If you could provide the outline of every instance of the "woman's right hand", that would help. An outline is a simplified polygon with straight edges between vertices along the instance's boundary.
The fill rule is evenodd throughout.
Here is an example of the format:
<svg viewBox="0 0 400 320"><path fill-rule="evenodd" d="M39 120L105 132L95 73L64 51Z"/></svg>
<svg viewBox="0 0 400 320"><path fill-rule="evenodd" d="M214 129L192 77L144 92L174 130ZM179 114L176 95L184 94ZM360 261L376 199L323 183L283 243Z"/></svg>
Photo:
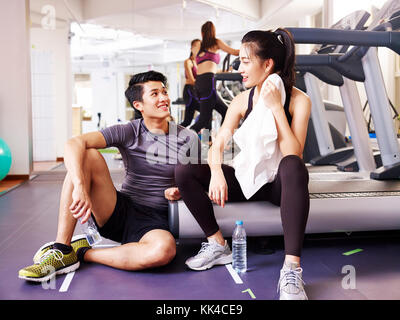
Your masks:
<svg viewBox="0 0 400 320"><path fill-rule="evenodd" d="M71 213L72 213L74 218L77 219L82 218L81 221L82 224L86 222L89 218L91 213L92 207L91 201L89 196L86 190L83 185L78 185L73 187L72 196L72 202L69 208Z"/></svg>
<svg viewBox="0 0 400 320"><path fill-rule="evenodd" d="M228 199L228 189L225 177L222 170L218 170L216 171L212 171L211 173L211 177L209 189L209 196L210 200L224 208L225 203Z"/></svg>

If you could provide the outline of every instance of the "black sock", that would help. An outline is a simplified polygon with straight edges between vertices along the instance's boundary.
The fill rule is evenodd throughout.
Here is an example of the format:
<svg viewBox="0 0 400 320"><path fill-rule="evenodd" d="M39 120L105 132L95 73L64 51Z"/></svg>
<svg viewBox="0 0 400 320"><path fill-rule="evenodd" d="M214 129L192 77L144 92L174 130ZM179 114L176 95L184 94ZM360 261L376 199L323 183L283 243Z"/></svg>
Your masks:
<svg viewBox="0 0 400 320"><path fill-rule="evenodd" d="M84 262L84 256L86 252L90 249L92 248L89 247L82 247L78 249L76 253L79 261L82 262Z"/></svg>
<svg viewBox="0 0 400 320"><path fill-rule="evenodd" d="M69 254L73 250L72 246L63 244L61 243L56 243L58 242L54 243L53 248L59 250L64 254Z"/></svg>

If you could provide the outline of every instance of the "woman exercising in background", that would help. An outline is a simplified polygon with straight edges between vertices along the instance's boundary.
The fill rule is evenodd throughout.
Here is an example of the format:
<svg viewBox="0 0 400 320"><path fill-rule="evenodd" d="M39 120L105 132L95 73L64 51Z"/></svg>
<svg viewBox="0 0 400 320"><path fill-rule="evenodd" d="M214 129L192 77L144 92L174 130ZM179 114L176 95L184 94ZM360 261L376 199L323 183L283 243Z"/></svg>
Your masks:
<svg viewBox="0 0 400 320"><path fill-rule="evenodd" d="M214 24L210 21L208 21L201 27L202 39L200 50L196 57L196 61L198 66L197 75L195 86L200 105L200 116L198 121L190 127L198 133L199 133L202 128L211 129L212 110L215 109L221 114L223 123L227 109L225 103L220 99L216 93L214 76L217 71L217 66L221 60L218 51L222 50L227 53L237 56L239 55L239 50L231 48L223 41L216 38L216 32Z"/></svg>
<svg viewBox="0 0 400 320"><path fill-rule="evenodd" d="M201 45L201 41L198 39L196 39L191 42L191 52L189 58L184 61L185 75L186 80L183 92L183 98L185 102L185 113L183 122L179 125L186 127L190 125L193 119L194 111L200 111L200 106L197 98L194 92L194 87L197 74L197 70L196 57Z"/></svg>

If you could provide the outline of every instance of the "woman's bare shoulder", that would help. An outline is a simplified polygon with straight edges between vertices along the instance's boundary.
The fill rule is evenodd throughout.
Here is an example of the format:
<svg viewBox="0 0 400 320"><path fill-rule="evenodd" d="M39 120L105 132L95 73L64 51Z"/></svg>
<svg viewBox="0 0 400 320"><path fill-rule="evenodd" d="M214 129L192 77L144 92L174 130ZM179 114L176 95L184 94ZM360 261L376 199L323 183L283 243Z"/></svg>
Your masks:
<svg viewBox="0 0 400 320"><path fill-rule="evenodd" d="M295 87L292 88L292 92L289 111L292 113L295 104L297 109L299 105L303 106L301 107L307 109L311 108L311 101L309 97L306 93L299 89Z"/></svg>
<svg viewBox="0 0 400 320"><path fill-rule="evenodd" d="M299 89L295 87L293 87L292 90L292 94L291 98L294 99L304 101L310 100L309 96L306 93Z"/></svg>
<svg viewBox="0 0 400 320"><path fill-rule="evenodd" d="M232 101L230 106L231 108L231 106L239 111L243 118L247 110L249 94L250 93L250 89L249 89L239 93Z"/></svg>
<svg viewBox="0 0 400 320"><path fill-rule="evenodd" d="M247 89L247 90L242 91L236 96L235 97L232 101L232 102L235 101L237 103L244 104L242 103L247 102L249 96L250 90L251 89Z"/></svg>

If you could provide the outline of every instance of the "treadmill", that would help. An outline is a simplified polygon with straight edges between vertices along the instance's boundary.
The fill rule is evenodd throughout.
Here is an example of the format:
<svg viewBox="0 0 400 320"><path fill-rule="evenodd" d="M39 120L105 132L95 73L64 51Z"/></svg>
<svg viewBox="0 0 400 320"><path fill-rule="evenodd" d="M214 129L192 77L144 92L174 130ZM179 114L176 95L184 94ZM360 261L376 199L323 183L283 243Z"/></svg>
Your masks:
<svg viewBox="0 0 400 320"><path fill-rule="evenodd" d="M347 159L354 155L354 148L347 146L343 136L341 136L328 120L327 110L335 107L323 101L318 83L318 79L328 84L339 87L342 94L342 98L346 117L352 136L357 128L352 127L354 123L351 118L351 114L345 111L351 108L351 102L343 96L342 90L349 90L350 82L345 82L341 73L331 66L322 64L317 55L329 53L343 53L347 51L348 46L338 45L322 45L313 49L313 53L309 55L296 55L296 86L308 94L312 102L312 107L306 143L303 156L305 161L313 165L335 165L339 162ZM359 10L352 13L341 19L329 28L331 29L348 30L362 30L370 15L369 13L363 10ZM361 79L357 73L357 69L349 65L345 67L351 72L351 78ZM373 162L366 167L371 170L376 168ZM310 145L310 141L317 141L316 145Z"/></svg>
<svg viewBox="0 0 400 320"><path fill-rule="evenodd" d="M229 71L230 63L230 54L227 54L223 62L223 71L219 72L214 75L216 85L220 80L222 89L228 94L229 98L228 100L224 98L221 94L220 90L216 90L216 93L223 102L224 102L228 108L231 100L234 98L234 94L228 87L225 82L227 81L232 82L237 82L242 83L242 78L241 74L237 72L233 72ZM215 118L212 123L212 128L215 132L220 128L221 124L222 117L215 111L213 111L213 119Z"/></svg>
<svg viewBox="0 0 400 320"><path fill-rule="evenodd" d="M369 174L360 173L334 172L310 173L309 189L310 193L310 210L306 233L323 233L392 230L400 229L400 214L398 207L400 200L400 187L399 174L396 175L398 156L398 147L397 139L394 135L394 130L390 112L390 106L384 103L387 99L381 72L376 54L376 46L386 46L400 54L400 33L389 31L349 31L322 29L290 28L296 39L302 38L302 43L326 43L355 46L348 53L328 55L324 58L340 65L339 57L344 60L361 61L365 74L365 81L376 131L384 165L383 168ZM280 208L266 201L227 202L224 209L214 204L214 212L222 233L226 237L230 237L236 220L243 220L245 225L248 236L270 236L283 234L280 212ZM170 230L176 238L201 238L205 235L182 200L169 202L169 220ZM396 7L385 6L388 18L400 9ZM376 174L384 178L388 175L393 175L393 179L374 179ZM380 88L371 92L370 86ZM392 20L393 28L398 21ZM385 94L380 96L382 87ZM376 115L377 111L380 117ZM388 166L390 162L394 163Z"/></svg>
<svg viewBox="0 0 400 320"><path fill-rule="evenodd" d="M346 40L346 44L355 46L350 51L345 54L339 54L335 55L331 54L321 56L321 61L325 60L344 75L352 80L361 81L364 83L376 131L383 166L375 171L371 170L371 179L399 179L400 175L400 163L399 154L400 150L391 115L391 110L384 83L382 73L377 56L377 47L384 46L389 48L397 53L400 53L399 32L387 31L379 31L388 29L395 30L400 28L400 2L396 0L388 1L378 16L379 21L385 21L378 24L370 31L343 31L340 33L336 30L331 30L328 35L328 30L324 29L314 29L314 32L321 33L321 36L327 36L332 38L328 41L338 44L343 43L343 36ZM295 41L300 43L319 42L326 41L318 36L317 39L313 38L313 32L304 28L288 28L294 35ZM353 116L356 110L360 115L360 104L355 102L356 95L359 103L358 93L353 83L351 95L353 103L348 105L354 110L348 114ZM351 78L351 72L348 73L349 69L358 66L362 66L358 72L362 79ZM364 136L358 138L366 140L369 139L366 131ZM326 123L326 119L321 117L320 121ZM364 118L361 118L365 127ZM389 18L389 22L384 22Z"/></svg>
<svg viewBox="0 0 400 320"><path fill-rule="evenodd" d="M230 59L231 55L227 54L223 61L223 65L222 72L220 72L216 73L214 77L216 82L221 80L221 86L225 92L229 95L229 99L231 102L235 96L234 92L232 92L230 88L226 85L225 81L242 83L242 77L240 73L238 72L233 72L229 70L232 66L232 69L237 70L237 68L235 68L237 59L236 58L233 62L231 66L230 61ZM222 100L225 101L225 100L221 95L219 91L217 89L217 93Z"/></svg>
<svg viewBox="0 0 400 320"><path fill-rule="evenodd" d="M311 160L310 163L316 165L325 165L332 164L337 165L337 169L343 171L373 171L378 167L382 166L382 162L379 150L372 150L368 132L364 118L360 100L356 86L353 80L363 82L365 78L362 69L357 76L357 68L354 68L353 76L343 72L351 71L352 67L352 59L355 67L361 63L358 58L349 54L346 59L341 60L339 59L342 64L344 60L348 60L349 64L346 66L337 65L337 61L332 60L335 68L344 75L342 82L343 84L339 85L347 120L351 135L355 154L345 161L340 162L340 157L343 150L336 150L333 152L328 152L332 147L330 136L326 128L328 124L320 107L312 109L316 114L319 143L327 155ZM366 30L376 30L397 29L394 17L398 16L399 2L395 0L391 1L387 1ZM329 70L317 70L324 64L316 60L313 69L317 72L316 76L327 83L326 78ZM349 46L331 46L327 49L333 47L335 52L345 52ZM357 22L358 19L355 11L354 16L350 15L344 18L344 20ZM317 103L313 101L313 105L320 105L322 101L320 97L314 98ZM392 22L386 24L382 22L390 16L391 14ZM324 80L318 74L318 72L326 75ZM357 29L362 27L362 22L355 28ZM305 62L300 59L300 64ZM308 128L311 133L313 128ZM341 68L346 69L341 72ZM308 58L304 61L310 61Z"/></svg>

